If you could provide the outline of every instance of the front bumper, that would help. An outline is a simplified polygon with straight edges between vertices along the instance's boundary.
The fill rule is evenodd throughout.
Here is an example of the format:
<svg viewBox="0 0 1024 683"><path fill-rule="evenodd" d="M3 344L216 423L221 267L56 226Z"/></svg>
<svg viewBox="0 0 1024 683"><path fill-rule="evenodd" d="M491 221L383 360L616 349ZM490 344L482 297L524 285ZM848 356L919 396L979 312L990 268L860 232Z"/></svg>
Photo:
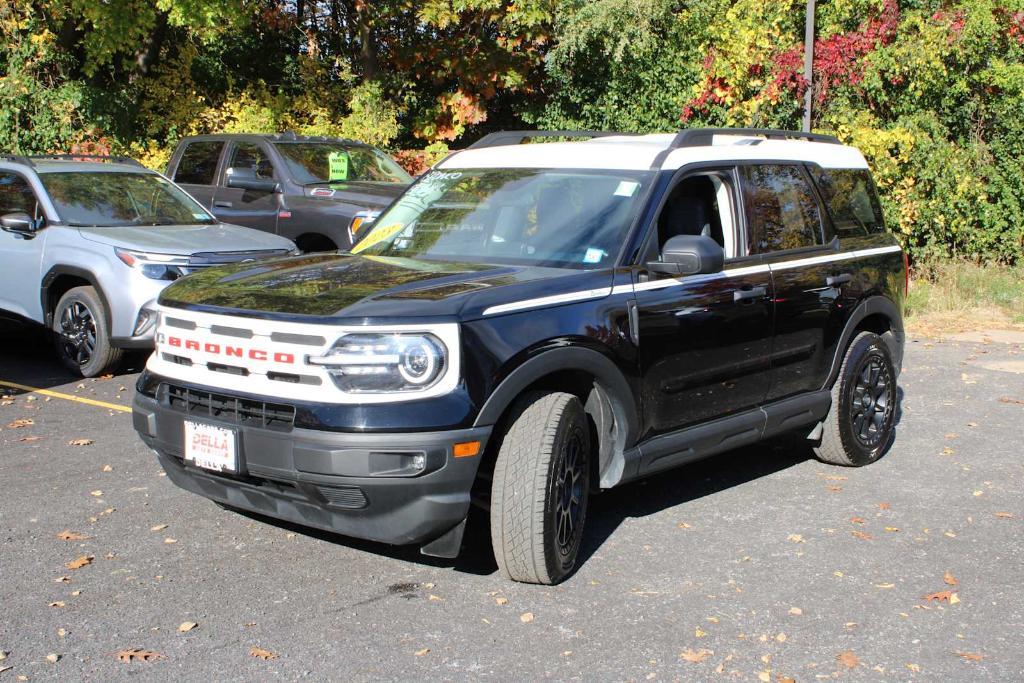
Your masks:
<svg viewBox="0 0 1024 683"><path fill-rule="evenodd" d="M183 460L185 413L162 398L136 394L133 407L133 424L145 443L155 451L169 478L178 486L227 505L271 517L355 537L397 545L428 544L460 528L468 513L471 491L491 427L424 433L367 433L331 432L294 428L284 430L253 427L193 414L188 418L238 430L238 474L224 474L203 470ZM386 464L416 454L425 455L426 472L415 476L389 476ZM480 456L456 458L452 453L453 444L480 440Z"/></svg>

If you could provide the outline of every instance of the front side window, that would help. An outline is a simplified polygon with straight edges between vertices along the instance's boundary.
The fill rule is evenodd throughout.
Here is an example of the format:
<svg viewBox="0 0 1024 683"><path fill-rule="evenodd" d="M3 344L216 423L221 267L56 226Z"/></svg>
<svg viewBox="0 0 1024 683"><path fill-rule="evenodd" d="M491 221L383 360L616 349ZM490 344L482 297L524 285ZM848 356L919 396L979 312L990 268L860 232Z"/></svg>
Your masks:
<svg viewBox="0 0 1024 683"><path fill-rule="evenodd" d="M820 211L811 187L801 167L793 165L754 165L741 167L744 200L748 225L748 249L750 254L760 254L819 245L823 243Z"/></svg>
<svg viewBox="0 0 1024 683"><path fill-rule="evenodd" d="M238 173L259 179L274 180L274 169L271 161L260 145L253 143L236 143L232 149L227 167Z"/></svg>
<svg viewBox="0 0 1024 683"><path fill-rule="evenodd" d="M218 162L224 142L190 142L185 148L174 176L175 181L182 184L213 185Z"/></svg>
<svg viewBox="0 0 1024 683"><path fill-rule="evenodd" d="M834 169L812 168L812 174L824 198L837 234L840 238L864 236L885 232L885 224L880 204L868 169Z"/></svg>
<svg viewBox="0 0 1024 683"><path fill-rule="evenodd" d="M24 213L34 218L38 217L38 205L34 194L29 184L22 176L12 173L0 173L0 215L12 213Z"/></svg>
<svg viewBox="0 0 1024 683"><path fill-rule="evenodd" d="M381 151L371 147L351 146L333 142L276 142L275 147L282 156L292 175L299 184L308 185L353 182L408 183L413 180L395 161Z"/></svg>
<svg viewBox="0 0 1024 683"><path fill-rule="evenodd" d="M108 172L53 172L40 174L40 178L61 220L70 225L96 227L207 224L216 223L216 219L184 192L169 181L158 175L146 173Z"/></svg>
<svg viewBox="0 0 1024 683"><path fill-rule="evenodd" d="M471 262L492 262L579 268L606 267L614 263L653 175L646 171L519 169L466 169L431 171L405 193L388 211L375 220L375 226L352 251L369 255Z"/></svg>

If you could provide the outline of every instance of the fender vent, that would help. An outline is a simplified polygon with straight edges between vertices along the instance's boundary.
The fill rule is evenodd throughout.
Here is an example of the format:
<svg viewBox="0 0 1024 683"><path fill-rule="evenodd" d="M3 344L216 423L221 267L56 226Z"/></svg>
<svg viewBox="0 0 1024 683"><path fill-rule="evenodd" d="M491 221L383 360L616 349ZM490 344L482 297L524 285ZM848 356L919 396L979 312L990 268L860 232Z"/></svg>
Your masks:
<svg viewBox="0 0 1024 683"><path fill-rule="evenodd" d="M349 509L361 509L366 507L368 502L362 490L357 487L335 487L319 486L318 490L329 503L334 506Z"/></svg>

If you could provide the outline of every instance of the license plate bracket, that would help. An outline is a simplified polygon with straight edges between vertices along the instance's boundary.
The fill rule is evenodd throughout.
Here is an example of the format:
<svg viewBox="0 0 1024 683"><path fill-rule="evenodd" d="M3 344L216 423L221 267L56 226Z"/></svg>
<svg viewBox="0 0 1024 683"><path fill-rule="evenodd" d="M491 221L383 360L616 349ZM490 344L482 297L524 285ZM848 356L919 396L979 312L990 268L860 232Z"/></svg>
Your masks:
<svg viewBox="0 0 1024 683"><path fill-rule="evenodd" d="M206 470L236 474L239 470L238 463L238 445L237 430L231 428L199 422L184 420L184 459Z"/></svg>

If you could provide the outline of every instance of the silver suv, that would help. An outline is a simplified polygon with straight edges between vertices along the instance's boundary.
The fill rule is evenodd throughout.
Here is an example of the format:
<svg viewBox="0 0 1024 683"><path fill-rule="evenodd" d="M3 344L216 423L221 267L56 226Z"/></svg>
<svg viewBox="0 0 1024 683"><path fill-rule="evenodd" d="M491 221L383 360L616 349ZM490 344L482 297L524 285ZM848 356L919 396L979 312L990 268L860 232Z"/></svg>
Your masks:
<svg viewBox="0 0 1024 683"><path fill-rule="evenodd" d="M295 253L295 245L287 238L220 222L190 196L159 173L150 171L131 159L76 155L36 157L0 156L0 314L45 325L52 330L57 353L67 368L87 378L105 373L116 367L125 349L152 347L155 301L161 290L179 277L212 265L248 261Z"/></svg>

